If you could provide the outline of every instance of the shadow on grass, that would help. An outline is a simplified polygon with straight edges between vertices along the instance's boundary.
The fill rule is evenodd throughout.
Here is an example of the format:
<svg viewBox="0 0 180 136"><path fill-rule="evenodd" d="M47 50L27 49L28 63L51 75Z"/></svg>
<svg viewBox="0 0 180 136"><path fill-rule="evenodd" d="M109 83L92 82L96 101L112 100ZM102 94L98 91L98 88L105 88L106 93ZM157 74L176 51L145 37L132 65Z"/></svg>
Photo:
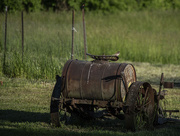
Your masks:
<svg viewBox="0 0 180 136"><path fill-rule="evenodd" d="M112 136L116 135L117 136L121 136L122 134L123 133L108 132L95 130L83 132L84 131L78 131L78 132L73 130L55 129L57 130L39 129L34 130L30 129L12 129L4 128L2 129L0 128L1 135L2 133L3 135L4 136L8 135L7 136L11 135L16 136L24 136L22 135L31 136Z"/></svg>
<svg viewBox="0 0 180 136"><path fill-rule="evenodd" d="M77 116L74 116L76 117L70 118L70 120L65 124L68 125L74 125L81 128L91 128L101 130L114 131L125 132L124 125L124 121L119 119L115 117L109 117L105 118L107 117L102 118L92 119L86 120L88 119L83 119Z"/></svg>
<svg viewBox="0 0 180 136"><path fill-rule="evenodd" d="M0 132L4 132L1 134L11 134L15 133L17 135L24 135L25 132L28 131L28 135L56 135L56 133L66 135L82 135L81 132L84 135L103 135L107 133L109 134L118 132L123 133L123 121L120 120L116 118L111 118L113 119L107 118L101 119L89 120L83 119L77 116L74 116L61 128L57 128L50 126L50 113L39 113L22 111L8 110L0 110L0 120L4 122L4 121L8 121L12 123L20 123L27 122L32 123L41 122L49 124L47 129L43 127L45 126L41 126L44 128L39 127L35 129L31 128L27 129L28 126L24 126L24 128L13 129L15 128L13 127L17 128L17 126L13 124L8 124L8 128L0 128ZM87 130L93 130L93 132ZM74 132L75 129L78 132ZM86 132L82 131L80 130L85 130ZM38 131L38 132L35 131L39 130ZM30 129L31 131L28 130Z"/></svg>
<svg viewBox="0 0 180 136"><path fill-rule="evenodd" d="M16 129L10 128L12 129L4 128L2 129L0 129L1 134L3 134L3 136L11 136L9 135L18 136L24 136L22 135L31 136L52 136L50 135L55 136L75 136L79 135L77 136L81 135L80 133L76 132L72 132L65 130L58 130L52 131L54 130L40 129L36 130L28 129L30 130L26 129Z"/></svg>
<svg viewBox="0 0 180 136"><path fill-rule="evenodd" d="M48 113L44 113L28 112L23 111L7 110L0 110L0 120L8 121L13 122L44 122L49 123L50 121L50 114Z"/></svg>
<svg viewBox="0 0 180 136"><path fill-rule="evenodd" d="M0 110L0 120L3 121L15 122L19 123L28 122L33 124L31 125L23 126L21 124L16 126L16 124L11 126L11 124L6 124L3 128L3 124L0 129L0 133L4 136L9 135L17 136L24 135L28 136L28 135L32 136L34 135L43 136L47 136L51 135L55 136L59 135L68 136L75 136L79 135L86 136L106 136L123 135L127 136L128 135L154 135L158 132L162 133L163 134L159 136L170 135L178 135L179 133L180 128L180 124L173 124L163 125L161 128L160 126L155 129L155 131L146 131L146 130L133 133L134 132L129 132L125 133L123 127L123 121L120 120L116 118L109 119L109 118L93 120L87 120L76 118L69 121L66 126L63 126L59 128L52 127L49 125L41 126L37 126L32 123L40 122L44 122L49 124L50 120L50 114L48 113L38 113L21 111L9 110ZM164 133L161 132L166 132Z"/></svg>
<svg viewBox="0 0 180 136"><path fill-rule="evenodd" d="M123 136L145 136L143 135L150 136L156 136L154 135L163 136L171 136L169 135L175 136L179 136L180 130L179 131L180 127L179 126L175 126L169 125L160 129L157 129L153 131L145 131L131 132L123 133L120 131L112 131L93 129L88 131L87 129L86 131L79 129L80 130L70 129L72 128L66 129L60 128L56 129L38 128L39 129L25 128L0 128L0 131L3 136L10 136L8 135L19 136L25 135L28 136L60 136Z"/></svg>
<svg viewBox="0 0 180 136"><path fill-rule="evenodd" d="M37 122L42 122L50 124L50 113L46 113L30 112L23 111L7 110L0 110L0 120L4 121L15 122L21 123L24 122L34 123ZM64 124L69 125L75 125L81 127L88 128L86 127L91 127L93 126L95 128L103 128L107 129L112 130L113 127L114 131L116 129L123 128L123 121L120 120L114 117L114 118L89 119L83 119L78 116L72 116L67 117L69 118L67 122ZM61 118L62 120L62 115Z"/></svg>
<svg viewBox="0 0 180 136"><path fill-rule="evenodd" d="M101 136L99 135L106 136L114 136L116 133L118 136L120 131L122 135L121 129L117 125L116 128L119 128L119 131L116 131L115 132L115 127L114 129L116 122L114 125L112 124L113 120L108 119L104 121L96 120L81 120L77 119L70 121L64 126L59 128L53 127L49 125L41 126L32 123L40 122L44 122L48 124L50 123L50 114L48 113L38 113L21 111L9 110L0 110L0 121L4 121L0 124L0 132L3 136L10 135L16 136L24 135L28 136L29 135L48 136L50 135L57 136L55 135L72 136L80 135L87 136ZM23 126L25 124L21 124L17 125L16 123L22 123L25 122L29 122L27 125ZM6 121L13 123L11 124L7 124L3 125L3 122L7 122ZM33 124L28 124L31 123Z"/></svg>

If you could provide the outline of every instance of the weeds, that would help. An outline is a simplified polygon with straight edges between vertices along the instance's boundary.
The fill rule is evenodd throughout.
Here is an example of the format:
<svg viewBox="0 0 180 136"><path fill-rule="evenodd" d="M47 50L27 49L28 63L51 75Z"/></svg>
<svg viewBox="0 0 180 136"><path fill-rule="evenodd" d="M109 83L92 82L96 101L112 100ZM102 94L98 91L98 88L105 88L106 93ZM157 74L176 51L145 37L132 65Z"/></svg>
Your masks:
<svg viewBox="0 0 180 136"><path fill-rule="evenodd" d="M119 135L119 136L123 135L127 136L132 135L138 135L143 136L145 135L150 136L154 135L163 136L170 136L168 135L178 136L179 134L180 124L176 123L167 123L161 126L155 127L154 131L140 130L136 132L126 132L123 127L123 121L116 118L108 118L93 120L83 120L79 118L74 118L67 123L62 123L60 128L55 128L50 125L50 104L51 96L54 84L54 81L49 81L45 83L39 79L38 81L33 79L29 80L22 78L12 78L0 77L0 80L3 81L3 85L0 85L0 129L1 135L15 135L19 136L26 135L33 135L46 136L52 135L56 136L61 135L70 135L74 136L76 135L81 136L79 135L92 136L110 136ZM166 106L167 109L174 109L179 108L180 101L179 96L179 89L168 91L168 96L167 100L170 102ZM151 66L152 71L156 69L156 67L152 68ZM146 75L141 78L146 79ZM142 68L145 68L143 64L142 63ZM177 116L180 117L180 115L178 112ZM61 117L65 114L61 113ZM140 122L141 118L139 118L139 124Z"/></svg>
<svg viewBox="0 0 180 136"><path fill-rule="evenodd" d="M87 12L85 17L86 23L86 27L88 52L92 54L103 55L101 54L110 55L120 50L120 61L126 60L140 62L145 62L165 64L180 64L180 57L179 52L180 48L179 29L180 28L179 21L180 20L179 11L154 11L150 12L146 11L140 12L122 12L110 14ZM65 62L70 59L71 53L71 12L61 12L59 13L43 12L24 14L24 62L22 62L21 49L21 13L12 14L8 14L7 50L6 61L6 69L4 70L4 74L10 77L22 77L40 79L40 78L47 79L53 79L56 74L61 74L62 68ZM82 16L80 12L75 12L75 28L78 32L75 32L74 49L74 59L83 59L84 57L82 21ZM4 41L4 16L2 13L0 16L1 21L0 40L0 75L3 71L2 66L3 65Z"/></svg>

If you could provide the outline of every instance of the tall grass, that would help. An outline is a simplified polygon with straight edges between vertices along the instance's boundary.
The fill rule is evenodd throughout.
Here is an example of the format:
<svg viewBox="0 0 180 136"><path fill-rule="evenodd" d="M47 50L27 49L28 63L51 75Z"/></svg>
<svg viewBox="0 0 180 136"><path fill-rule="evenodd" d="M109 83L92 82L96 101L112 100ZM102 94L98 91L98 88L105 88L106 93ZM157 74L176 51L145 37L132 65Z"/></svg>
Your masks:
<svg viewBox="0 0 180 136"><path fill-rule="evenodd" d="M107 54L111 54L120 49L121 54L120 57L125 60L137 61L140 62L163 63L167 63L180 64L180 57L179 53L180 45L179 47L180 41L178 37L178 29L180 28L180 24L178 23L180 19L179 17L176 18L178 13L174 12L154 12L144 12L122 13L111 15L103 16L99 16L99 18L91 17L90 18L94 19L92 24L89 20L87 26L89 26L87 31L91 34L87 35L89 42L87 43L93 46L89 46L89 51L93 52L97 50L96 54L102 54L103 52ZM94 25L95 23L96 21L97 25Z"/></svg>
<svg viewBox="0 0 180 136"><path fill-rule="evenodd" d="M86 24L87 44L88 52L92 54L102 55L103 54L109 55L119 51L121 52L120 57L120 61L128 60L132 61L168 64L180 64L180 57L179 53L180 47L180 41L179 37L180 33L180 20L179 11L144 11L142 12L121 12L112 14L108 14L87 12L85 16ZM11 77L15 77L38 78L51 79L55 77L55 74L60 74L64 63L71 57L71 34L72 30L71 25L71 12L61 12L59 13L43 12L36 13L24 14L24 29L25 41L24 60L22 63L21 48L21 13L12 14L8 14L8 18L7 53L5 74ZM75 14L75 30L76 28L74 46L75 51L74 58L77 59L83 59L84 57L82 21L82 14L79 12ZM4 45L4 15L0 14L0 56L1 60L0 65L0 74L2 74L2 70Z"/></svg>

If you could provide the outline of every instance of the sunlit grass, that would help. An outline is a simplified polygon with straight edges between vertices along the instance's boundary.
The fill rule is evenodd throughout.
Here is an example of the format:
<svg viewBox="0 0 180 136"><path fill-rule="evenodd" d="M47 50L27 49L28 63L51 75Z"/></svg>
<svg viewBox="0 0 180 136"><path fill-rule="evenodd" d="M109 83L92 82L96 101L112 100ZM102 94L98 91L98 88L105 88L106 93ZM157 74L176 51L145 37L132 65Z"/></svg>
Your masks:
<svg viewBox="0 0 180 136"><path fill-rule="evenodd" d="M110 14L88 12L85 14L87 41L87 49L89 53L100 55L104 54L106 55L110 55L120 51L120 61L126 60L138 62L145 62L165 64L180 64L180 57L179 53L180 49L180 40L179 35L180 23L179 11L144 11L140 12L122 12ZM56 74L60 74L65 61L71 58L71 44L72 28L71 12L61 12L57 13L45 12L39 12L37 13L32 13L28 14L24 13L24 49L23 64L22 62L21 39L21 13L12 14L8 14L7 49L5 74L10 77L22 77L40 79L40 78L47 79L53 79ZM83 35L82 16L82 12L75 12L75 28L76 30L74 38L74 59L84 59ZM0 16L1 23L0 30L0 56L1 60L0 65L0 73L2 76L2 72L4 45L4 16L2 13Z"/></svg>

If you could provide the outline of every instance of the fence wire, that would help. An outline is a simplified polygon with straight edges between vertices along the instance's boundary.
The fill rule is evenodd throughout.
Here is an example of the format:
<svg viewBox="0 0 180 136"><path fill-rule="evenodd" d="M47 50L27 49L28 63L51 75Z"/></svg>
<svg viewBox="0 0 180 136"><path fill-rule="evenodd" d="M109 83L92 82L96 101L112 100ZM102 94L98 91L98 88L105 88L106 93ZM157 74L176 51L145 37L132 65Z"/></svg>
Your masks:
<svg viewBox="0 0 180 136"><path fill-rule="evenodd" d="M10 77L22 77L40 79L38 78L49 79L54 79L56 74L60 75L64 64L67 60L71 58L71 47L72 43L71 39L72 33L71 35L72 30L71 26L72 26L70 18L71 18L71 13L67 18L67 16L62 20L58 18L58 15L52 14L54 18L46 13L45 13L44 17L39 14L35 14L31 15L25 14L23 19L24 21L24 44L22 47L22 28L21 13L14 16L8 13L8 18L7 27L8 25L7 34L7 49L5 62L5 66L3 69L3 54L5 50L3 46L4 42L5 24L5 19L4 15L0 15L1 17L1 26L0 48L1 65L0 72ZM75 27L76 31L74 34L74 59L83 59L84 55L83 34L82 23L80 19L75 22ZM22 56L22 51L24 52Z"/></svg>

